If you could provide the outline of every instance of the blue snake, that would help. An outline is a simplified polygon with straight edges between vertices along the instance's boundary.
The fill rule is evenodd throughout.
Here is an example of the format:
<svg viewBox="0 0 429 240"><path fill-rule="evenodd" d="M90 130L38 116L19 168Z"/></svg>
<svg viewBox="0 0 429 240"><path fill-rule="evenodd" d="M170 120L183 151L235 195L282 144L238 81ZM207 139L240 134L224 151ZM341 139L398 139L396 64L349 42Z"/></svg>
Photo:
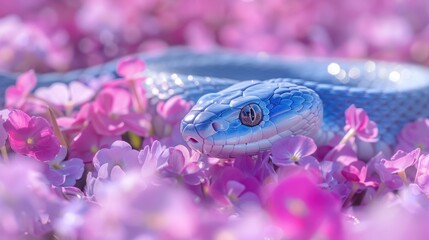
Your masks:
<svg viewBox="0 0 429 240"><path fill-rule="evenodd" d="M222 50L205 53L199 53L188 49L174 48L162 53L137 55L145 60L148 65L148 78L144 83L151 107L176 95L196 103L182 120L181 129L183 137L190 147L208 156L225 157L256 154L270 149L273 142L283 137L291 135L305 135L314 138L322 129L340 133L344 125L344 111L352 104L365 109L371 119L378 124L380 139L389 144L395 143L397 134L405 123L424 117L429 117L429 70L421 66L399 63L365 60L355 60L320 58L289 59L259 54L245 54ZM64 73L51 73L38 75L39 85L48 85L56 81L64 82L107 74L115 74L117 59L102 65ZM6 86L14 84L17 74L0 74L3 93Z"/></svg>

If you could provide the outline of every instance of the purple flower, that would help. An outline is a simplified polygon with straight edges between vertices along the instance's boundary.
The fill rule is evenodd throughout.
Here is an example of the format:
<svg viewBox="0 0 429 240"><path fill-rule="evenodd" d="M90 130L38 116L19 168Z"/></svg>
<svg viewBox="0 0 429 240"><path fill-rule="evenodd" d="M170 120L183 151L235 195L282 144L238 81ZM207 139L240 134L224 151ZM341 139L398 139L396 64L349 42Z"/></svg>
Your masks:
<svg viewBox="0 0 429 240"><path fill-rule="evenodd" d="M67 152L65 148L62 148L60 151L61 153L57 155L55 159L51 161L47 162L47 164L44 170L44 173L47 179L55 186L74 186L77 180L81 178L84 171L84 164L82 160L78 158L73 158L66 160L64 160Z"/></svg>
<svg viewBox="0 0 429 240"><path fill-rule="evenodd" d="M340 221L341 216L340 211L340 202L327 192L320 189L315 181L302 171L298 174L294 174L282 180L268 195L265 205L268 212L273 219L282 229L286 238L293 239L309 239L315 236L321 235L328 239L342 239L342 227ZM335 228L334 232L326 231L330 226Z"/></svg>
<svg viewBox="0 0 429 240"><path fill-rule="evenodd" d="M379 177L381 181L387 188L392 190L396 190L403 186L403 182L400 176L391 172L392 171L388 170L384 164L385 160L383 159L375 159L373 165L375 170Z"/></svg>
<svg viewBox="0 0 429 240"><path fill-rule="evenodd" d="M81 231L82 235L89 239L136 239L140 238L159 239L195 239L195 237L201 229L200 225L205 221L202 217L201 211L195 204L191 195L186 191L178 187L172 187L167 185L151 186L147 186L145 182L141 180L138 173L134 173L124 177L119 181L108 184L100 193L100 198L98 198L98 207L91 208L84 220ZM115 223L113 227L111 223Z"/></svg>
<svg viewBox="0 0 429 240"><path fill-rule="evenodd" d="M165 154L162 155L162 158L166 158L165 164L159 168L161 176L170 178L174 178L179 181L183 180L186 184L193 185L198 185L204 181L204 174L200 162L199 163L200 154L194 151L189 152L189 149L182 145L177 145L179 146L169 148L165 150Z"/></svg>
<svg viewBox="0 0 429 240"><path fill-rule="evenodd" d="M158 168L159 165L164 164L166 159L162 155L165 153L166 147L162 145L159 141L156 140L151 143L151 145L147 145L139 152L138 157L139 162L141 165L141 171L142 177L149 177L153 176L156 172Z"/></svg>
<svg viewBox="0 0 429 240"><path fill-rule="evenodd" d="M8 164L0 163L0 207L2 214L0 221L0 233L2 237L10 237L10 239L16 239L29 238L36 239L43 238L43 235L52 230L50 224L55 218L56 213L62 205L60 200L51 191L46 183L41 171L38 167L39 165L25 157L13 159Z"/></svg>
<svg viewBox="0 0 429 240"><path fill-rule="evenodd" d="M376 142L378 134L378 130L377 126L375 122L369 120L367 113L361 108L357 108L352 104L345 112L345 116L346 124L344 129L347 133L344 138L350 138L346 135L351 135L350 137L355 135L363 141L370 142Z"/></svg>
<svg viewBox="0 0 429 240"><path fill-rule="evenodd" d="M89 172L87 176L87 182L85 190L88 196L92 197L98 195L98 193L102 187L102 186L107 184L111 181L118 181L127 174L125 172L140 170L140 165L138 157L140 152L132 149L130 145L126 142L122 141L115 141L110 148L105 148L100 150L95 154L93 162L95 169L93 172Z"/></svg>
<svg viewBox="0 0 429 240"><path fill-rule="evenodd" d="M249 176L245 176L239 169L232 167L225 167L212 179L212 183L209 188L209 193L212 198L217 202L222 205L232 205L237 207L242 208L249 205L259 204L260 200L259 193L259 187L260 185L256 178Z"/></svg>
<svg viewBox="0 0 429 240"><path fill-rule="evenodd" d="M233 166L249 176L256 177L260 182L264 182L264 180L270 177L275 179L276 173L272 164L270 160L270 155L267 153L262 153L257 156L245 156L247 155L236 157L233 163Z"/></svg>
<svg viewBox="0 0 429 240"><path fill-rule="evenodd" d="M106 165L109 172L113 171L114 168L118 167L124 171L130 170L132 169L136 169L140 166L138 158L139 152L133 149L127 142L121 141L115 141L110 148L105 148L100 150L95 154L93 162L95 169L100 169L104 165Z"/></svg>
<svg viewBox="0 0 429 240"><path fill-rule="evenodd" d="M272 148L272 160L274 164L281 166L298 163L301 164L314 164L318 161L311 155L316 151L317 147L313 139L303 136L292 136L283 138L273 143Z"/></svg>
<svg viewBox="0 0 429 240"><path fill-rule="evenodd" d="M49 123L43 117L30 117L25 112L18 110L14 110L10 112L9 117L3 125L9 136L9 141L12 149L17 153L34 157L39 160L43 161L52 160L60 150L59 142L57 138L53 133L53 131Z"/></svg>
<svg viewBox="0 0 429 240"><path fill-rule="evenodd" d="M412 151L416 148L420 148L422 152L426 154L429 153L429 119L422 119L407 124L403 127L397 138L398 142L396 149L398 150L402 150L406 152Z"/></svg>

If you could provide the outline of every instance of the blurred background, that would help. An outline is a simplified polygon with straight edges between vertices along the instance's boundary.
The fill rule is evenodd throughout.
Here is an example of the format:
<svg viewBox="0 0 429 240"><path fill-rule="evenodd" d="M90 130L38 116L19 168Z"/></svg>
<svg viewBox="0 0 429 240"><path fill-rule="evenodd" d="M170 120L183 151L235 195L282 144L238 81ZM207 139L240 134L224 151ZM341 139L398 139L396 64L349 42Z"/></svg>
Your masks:
<svg viewBox="0 0 429 240"><path fill-rule="evenodd" d="M22 71L34 68L39 71L64 71L96 64L131 53L164 49L170 46L185 45L204 51L220 46L247 52L260 52L288 56L335 56L355 58L372 58L411 62L429 65L429 0L359 0L355 1L339 0L30 0L0 0L0 71Z"/></svg>

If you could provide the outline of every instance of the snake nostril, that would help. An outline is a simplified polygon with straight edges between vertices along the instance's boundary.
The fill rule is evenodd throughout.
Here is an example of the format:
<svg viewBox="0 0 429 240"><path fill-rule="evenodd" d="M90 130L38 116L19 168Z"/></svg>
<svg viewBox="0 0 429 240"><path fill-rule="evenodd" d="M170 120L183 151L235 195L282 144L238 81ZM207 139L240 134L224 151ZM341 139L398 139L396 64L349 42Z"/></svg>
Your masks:
<svg viewBox="0 0 429 240"><path fill-rule="evenodd" d="M222 129L222 125L217 122L213 122L212 124L212 128L216 131L221 131Z"/></svg>
<svg viewBox="0 0 429 240"><path fill-rule="evenodd" d="M192 137L187 140L191 143L198 143L198 140L194 138L193 139Z"/></svg>

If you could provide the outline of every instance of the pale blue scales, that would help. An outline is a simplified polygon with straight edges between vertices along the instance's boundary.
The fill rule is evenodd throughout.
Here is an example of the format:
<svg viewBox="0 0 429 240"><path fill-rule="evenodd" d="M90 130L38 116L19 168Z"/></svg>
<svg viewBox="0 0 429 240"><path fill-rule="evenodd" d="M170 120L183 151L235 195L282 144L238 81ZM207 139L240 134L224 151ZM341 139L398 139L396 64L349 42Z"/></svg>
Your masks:
<svg viewBox="0 0 429 240"><path fill-rule="evenodd" d="M263 54L251 55L219 50L211 53L197 53L187 49L177 48L163 53L138 55L148 63L147 79L145 86L152 112L158 102L178 95L197 104L183 120L182 127L183 137L189 142L190 146L208 155L228 157L244 154L253 154L270 149L272 142L279 138L293 134L314 135L323 123L324 128L333 131L342 131L344 124L344 110L352 104L365 109L372 120L378 124L381 141L391 144L395 143L396 135L405 123L420 118L429 117L429 70L415 65L364 60L324 59L288 59L272 57ZM105 64L65 73L38 74L39 85L49 85L56 81L67 82L78 79L85 81L96 76L108 74L115 75L116 60ZM7 86L14 84L17 74L3 73L0 77L3 90L0 97L4 100L4 92Z"/></svg>

